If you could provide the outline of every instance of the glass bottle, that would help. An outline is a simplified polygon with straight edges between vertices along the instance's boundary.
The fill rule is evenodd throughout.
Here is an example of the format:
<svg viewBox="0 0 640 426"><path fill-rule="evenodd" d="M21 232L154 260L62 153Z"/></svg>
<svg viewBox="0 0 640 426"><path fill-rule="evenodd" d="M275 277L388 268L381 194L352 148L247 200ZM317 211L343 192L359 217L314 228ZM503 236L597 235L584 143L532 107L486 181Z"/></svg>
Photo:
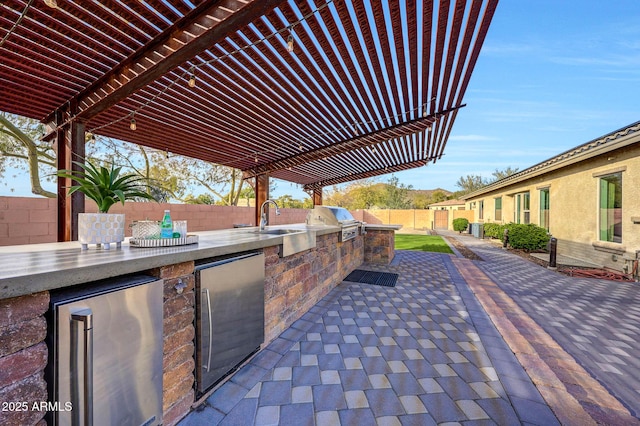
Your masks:
<svg viewBox="0 0 640 426"><path fill-rule="evenodd" d="M173 238L173 223L170 215L170 211L165 209L163 218L161 224L161 238Z"/></svg>

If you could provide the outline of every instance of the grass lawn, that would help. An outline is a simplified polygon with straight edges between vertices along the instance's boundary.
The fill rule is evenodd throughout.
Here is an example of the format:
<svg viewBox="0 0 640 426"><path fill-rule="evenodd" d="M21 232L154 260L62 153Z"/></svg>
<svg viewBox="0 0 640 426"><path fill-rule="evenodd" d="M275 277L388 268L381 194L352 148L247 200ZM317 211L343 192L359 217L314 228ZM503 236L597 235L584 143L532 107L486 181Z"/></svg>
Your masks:
<svg viewBox="0 0 640 426"><path fill-rule="evenodd" d="M400 250L409 250L445 253L454 254L442 237L435 235L425 235L403 234L395 234L395 249Z"/></svg>

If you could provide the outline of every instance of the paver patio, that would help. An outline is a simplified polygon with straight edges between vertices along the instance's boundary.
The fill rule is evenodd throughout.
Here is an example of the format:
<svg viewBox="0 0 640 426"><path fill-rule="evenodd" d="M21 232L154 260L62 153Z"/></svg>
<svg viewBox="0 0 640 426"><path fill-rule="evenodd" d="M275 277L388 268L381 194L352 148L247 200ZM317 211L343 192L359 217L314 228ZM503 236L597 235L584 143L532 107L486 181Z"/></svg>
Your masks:
<svg viewBox="0 0 640 426"><path fill-rule="evenodd" d="M339 425L520 424L594 424L598 421L632 423L637 421L605 388L599 389L583 375L578 374L575 361L531 319L537 317L571 328L562 312L548 312L555 306L561 311L562 303L542 303L546 293L538 288L545 283L555 286L563 277L527 262L484 241L463 240L487 261L475 262L445 254L399 251L393 263L387 267L363 265L367 269L399 273L397 286L392 288L344 281L207 398L199 408L182 421L181 425L305 425ZM572 373L558 376L548 365L552 359L557 365ZM567 378L586 380L581 383L565 385ZM538 282L526 291L517 290L531 282ZM543 299L538 312L533 296ZM617 333L627 336L632 328L627 327ZM530 331L523 335L518 328L519 324ZM517 302L529 304L521 309Z"/></svg>

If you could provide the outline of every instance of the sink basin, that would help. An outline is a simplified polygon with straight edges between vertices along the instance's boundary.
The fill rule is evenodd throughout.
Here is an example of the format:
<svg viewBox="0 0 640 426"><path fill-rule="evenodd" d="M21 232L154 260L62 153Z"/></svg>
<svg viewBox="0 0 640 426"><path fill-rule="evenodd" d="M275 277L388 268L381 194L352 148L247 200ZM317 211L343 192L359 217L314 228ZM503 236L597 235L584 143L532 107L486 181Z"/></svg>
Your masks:
<svg viewBox="0 0 640 426"><path fill-rule="evenodd" d="M277 236L279 235L283 237L279 255L280 257L284 257L316 247L316 238L315 231L300 229L266 229L264 230L254 230L248 232L255 234L272 235Z"/></svg>
<svg viewBox="0 0 640 426"><path fill-rule="evenodd" d="M295 229L270 229L268 230L256 231L252 231L252 233L261 234L278 235L282 235L298 233L306 232L305 230Z"/></svg>

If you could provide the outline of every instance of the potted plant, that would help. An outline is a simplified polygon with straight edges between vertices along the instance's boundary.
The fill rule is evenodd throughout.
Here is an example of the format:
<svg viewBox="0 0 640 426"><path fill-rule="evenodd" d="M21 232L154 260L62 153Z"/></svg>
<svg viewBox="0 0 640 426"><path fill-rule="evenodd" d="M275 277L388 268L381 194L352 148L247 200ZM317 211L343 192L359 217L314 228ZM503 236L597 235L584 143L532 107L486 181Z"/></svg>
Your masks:
<svg viewBox="0 0 640 426"><path fill-rule="evenodd" d="M124 214L108 214L110 207L119 201L124 205L126 200L143 199L155 200L153 196L143 190L146 185L145 178L135 174L121 174L122 168L113 166L109 169L102 166L98 168L91 163L72 162L81 168L81 170L61 170L57 172L57 176L72 179L75 184L69 188L69 195L78 191L96 202L98 209L98 213L79 213L78 218L78 240L82 245L82 249L87 249L89 244L103 245L108 250L111 243L116 243L118 249L124 239L125 223Z"/></svg>

